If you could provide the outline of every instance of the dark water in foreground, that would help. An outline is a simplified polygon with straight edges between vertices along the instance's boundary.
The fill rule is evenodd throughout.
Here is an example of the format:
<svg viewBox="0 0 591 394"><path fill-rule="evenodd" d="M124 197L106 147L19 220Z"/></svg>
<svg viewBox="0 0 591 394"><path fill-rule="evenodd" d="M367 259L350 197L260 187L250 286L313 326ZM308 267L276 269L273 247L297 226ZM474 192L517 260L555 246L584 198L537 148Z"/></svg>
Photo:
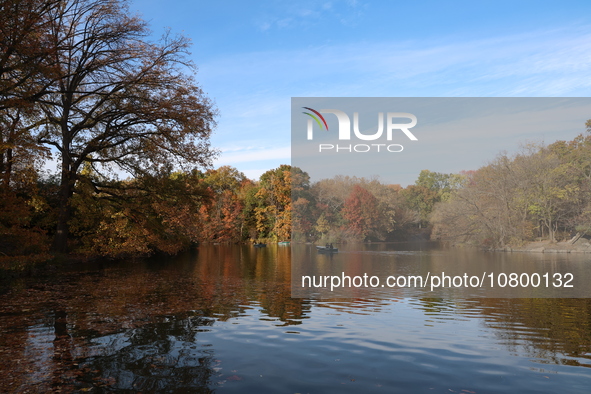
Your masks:
<svg viewBox="0 0 591 394"><path fill-rule="evenodd" d="M345 393L349 392L452 393L589 393L591 389L591 299L462 299L429 298L427 294L404 295L391 291L369 299L310 300L290 298L290 247L274 246L258 249L248 246L207 246L184 256L137 262L123 262L66 272L50 278L20 280L0 297L0 392L126 392Z"/></svg>

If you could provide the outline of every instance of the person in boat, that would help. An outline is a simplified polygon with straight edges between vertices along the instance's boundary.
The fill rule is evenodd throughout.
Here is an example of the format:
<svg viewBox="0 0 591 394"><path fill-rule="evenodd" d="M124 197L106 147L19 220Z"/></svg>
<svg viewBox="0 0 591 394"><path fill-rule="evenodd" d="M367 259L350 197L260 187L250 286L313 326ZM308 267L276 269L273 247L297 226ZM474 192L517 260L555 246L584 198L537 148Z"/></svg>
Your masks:
<svg viewBox="0 0 591 394"><path fill-rule="evenodd" d="M330 243L329 248L332 249L333 249L333 245L334 244Z"/></svg>
<svg viewBox="0 0 591 394"><path fill-rule="evenodd" d="M328 250L329 246L329 243L326 243L326 246L325 246Z"/></svg>

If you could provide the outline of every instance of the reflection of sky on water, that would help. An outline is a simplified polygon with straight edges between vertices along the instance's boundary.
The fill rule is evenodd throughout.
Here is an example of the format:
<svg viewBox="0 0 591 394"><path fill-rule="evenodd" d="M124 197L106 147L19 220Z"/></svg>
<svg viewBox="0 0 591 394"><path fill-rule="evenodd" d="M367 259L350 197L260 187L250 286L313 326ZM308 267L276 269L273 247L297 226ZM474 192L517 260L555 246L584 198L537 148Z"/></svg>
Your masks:
<svg viewBox="0 0 591 394"><path fill-rule="evenodd" d="M21 389L34 387L38 392L49 391L54 387L101 390L220 392L459 392L565 392L586 392L591 382L591 341L589 326L589 300L506 300L427 297L425 293L384 292L373 298L318 300L290 298L289 255L271 245L264 251L246 247L201 249L198 255L150 263L113 266L93 275L76 276L61 298L63 309L54 310L51 303L33 305L28 298L19 299L27 313L0 314L3 344L10 346L16 368L10 378L4 363L0 369L3 382L19 376ZM68 335L57 339L58 316L62 316ZM53 288L36 285L47 299ZM4 312L10 307L9 299L1 297ZM11 319L22 322L10 329ZM414 257L410 254L385 258Z"/></svg>
<svg viewBox="0 0 591 394"><path fill-rule="evenodd" d="M259 392L271 392L288 388L296 390L318 389L351 391L378 392L383 388L398 390L403 387L424 390L458 389L475 390L485 382L490 391L552 392L571 384L570 378L582 379L574 388L591 383L588 370L576 370L532 356L527 334L537 335L527 328L516 324L496 325L479 317L479 306L468 301L456 300L465 306L459 309L453 302L435 301L430 305L424 300L408 298L393 300L319 302L314 304L300 325L286 327L280 319L268 317L259 306L223 322L196 316L161 317L143 327L92 338L83 353L94 354L79 361L79 367L91 370L82 380L115 379L108 389L129 390L219 389L223 392L242 392L257 388ZM35 326L27 346L46 350L36 353L40 365L51 363L53 334L46 326ZM503 331L522 330L523 338L504 338ZM570 359L591 366L589 358L559 357L563 360ZM31 374L30 380L39 379L46 368ZM509 346L511 356L506 355Z"/></svg>
<svg viewBox="0 0 591 394"><path fill-rule="evenodd" d="M591 298L591 272L590 268L591 255L584 253L501 253L483 252L475 248L447 248L433 244L421 243L383 243L363 244L339 244L339 252L330 255L317 253L313 245L300 245L292 247L292 293L293 297L315 298L388 297L394 294L399 296L461 298L477 297L504 298ZM540 283L536 286L512 286L508 284L509 276L522 274L531 277L535 274ZM402 287L385 285L390 278L405 276ZM357 284L341 286L343 276L350 278L358 278ZM378 285L374 287L368 284L371 277L376 278ZM412 282L409 276L416 277L419 285L405 285ZM566 284L573 287L555 286L555 282ZM366 275L368 279L366 287L361 281ZM562 283L553 274L561 274ZM457 280L454 286L450 285L452 278ZM471 281L482 285L467 285ZM442 277L447 277L444 285Z"/></svg>

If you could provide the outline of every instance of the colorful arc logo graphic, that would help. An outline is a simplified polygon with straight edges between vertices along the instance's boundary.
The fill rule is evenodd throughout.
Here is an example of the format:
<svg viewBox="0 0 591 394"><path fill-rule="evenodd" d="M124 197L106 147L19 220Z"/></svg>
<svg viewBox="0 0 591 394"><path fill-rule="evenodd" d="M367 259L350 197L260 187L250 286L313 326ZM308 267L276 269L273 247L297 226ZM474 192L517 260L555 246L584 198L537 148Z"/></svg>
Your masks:
<svg viewBox="0 0 591 394"><path fill-rule="evenodd" d="M328 126L326 121L322 115L317 111L311 108L307 107L303 107L303 108L308 110L314 113L315 114L312 114L308 112L302 112L305 114L313 118L317 123L322 130L323 126L319 119L321 119L323 123L326 128L326 130L328 130ZM313 115L316 114L317 116Z"/></svg>

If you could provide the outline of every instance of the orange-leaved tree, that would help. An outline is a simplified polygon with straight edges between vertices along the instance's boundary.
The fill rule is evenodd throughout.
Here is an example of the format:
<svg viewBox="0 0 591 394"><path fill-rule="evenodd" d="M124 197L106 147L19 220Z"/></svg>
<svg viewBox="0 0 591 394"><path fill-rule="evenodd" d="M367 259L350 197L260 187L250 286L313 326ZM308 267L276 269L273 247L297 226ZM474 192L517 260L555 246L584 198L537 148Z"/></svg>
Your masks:
<svg viewBox="0 0 591 394"><path fill-rule="evenodd" d="M364 240L374 232L379 227L379 217L378 202L375 196L367 190L359 185L355 185L344 203L343 212L343 216L347 222L347 226L360 240Z"/></svg>
<svg viewBox="0 0 591 394"><path fill-rule="evenodd" d="M37 141L57 151L60 159L60 193L58 221L53 246L54 251L67 252L69 225L72 214L72 199L77 181L83 181L82 167L87 164L102 177L87 179L95 190L95 195L100 197L104 183L100 179L108 179L115 171L125 171L135 177L170 173L174 166L188 168L197 165L208 165L214 153L209 144L209 136L215 124L216 110L193 79L194 67L185 57L190 43L186 38L166 33L159 42L150 42L147 25L142 19L130 13L125 0L66 0L49 12L49 37L46 42L60 67L52 72L52 83L46 88L47 93L36 102L46 123L37 129Z"/></svg>

